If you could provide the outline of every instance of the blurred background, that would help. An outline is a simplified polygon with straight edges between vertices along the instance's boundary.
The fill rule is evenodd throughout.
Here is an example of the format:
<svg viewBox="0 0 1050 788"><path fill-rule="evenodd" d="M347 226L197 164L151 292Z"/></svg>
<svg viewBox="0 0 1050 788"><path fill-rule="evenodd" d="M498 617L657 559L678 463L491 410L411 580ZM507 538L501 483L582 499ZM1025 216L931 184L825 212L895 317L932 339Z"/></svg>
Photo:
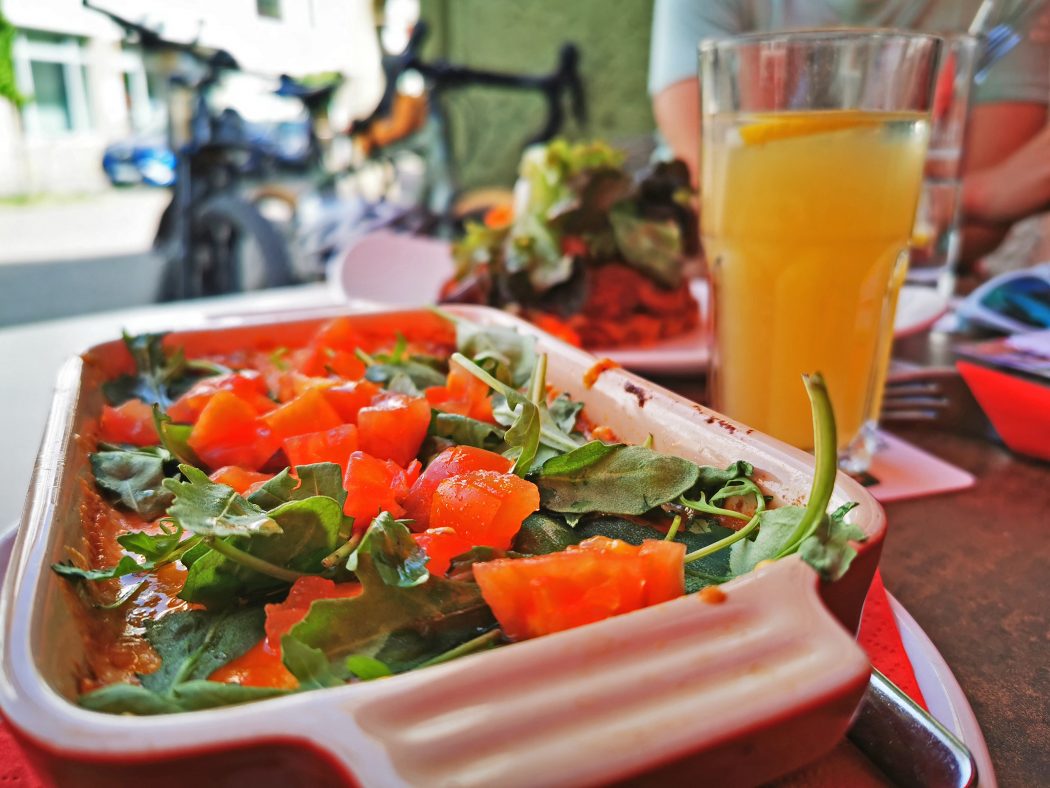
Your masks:
<svg viewBox="0 0 1050 788"><path fill-rule="evenodd" d="M535 0L223 0L98 0L96 10L77 0L0 0L0 103L0 326L196 295L172 282L171 257L198 254L191 221L177 218L222 200L231 229L220 241L263 273L232 286L205 282L204 290L261 286L272 269L272 234L254 232L257 222L240 207L243 200L279 233L289 271L286 283L319 281L335 255L361 233L385 225L445 234L457 219L506 200L525 143L545 136L600 137L626 150L635 164L645 162L654 147L653 122L646 87L652 0ZM181 176L187 210L168 209ZM140 29L123 26L99 10L109 11Z"/></svg>

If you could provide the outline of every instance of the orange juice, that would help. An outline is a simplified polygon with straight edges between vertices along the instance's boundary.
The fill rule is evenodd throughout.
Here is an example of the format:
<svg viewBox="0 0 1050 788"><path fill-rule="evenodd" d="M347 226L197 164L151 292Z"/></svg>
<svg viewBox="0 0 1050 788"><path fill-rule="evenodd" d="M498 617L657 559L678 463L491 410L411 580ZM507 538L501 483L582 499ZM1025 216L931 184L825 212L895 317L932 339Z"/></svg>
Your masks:
<svg viewBox="0 0 1050 788"><path fill-rule="evenodd" d="M822 371L836 412L841 447L860 434L862 424L876 416L889 355L897 293L906 273L908 241L913 227L928 136L928 124L923 113L891 113L833 110L751 115L726 113L705 122L701 180L702 235L713 284L714 356L712 390L715 407L738 420L802 448L812 448L812 422L801 374Z"/></svg>

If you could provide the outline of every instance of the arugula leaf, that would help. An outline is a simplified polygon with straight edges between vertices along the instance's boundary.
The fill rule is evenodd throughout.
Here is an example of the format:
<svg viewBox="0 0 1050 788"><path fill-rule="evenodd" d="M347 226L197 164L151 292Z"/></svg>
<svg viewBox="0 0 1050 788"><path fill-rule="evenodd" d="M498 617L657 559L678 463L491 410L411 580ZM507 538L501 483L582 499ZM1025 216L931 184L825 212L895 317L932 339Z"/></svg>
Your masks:
<svg viewBox="0 0 1050 788"><path fill-rule="evenodd" d="M81 707L94 711L116 714L134 714L144 716L178 712L182 710L179 704L173 699L156 693L139 685L124 683L114 683L80 696L77 702Z"/></svg>
<svg viewBox="0 0 1050 788"><path fill-rule="evenodd" d="M104 490L117 496L119 503L150 521L162 514L174 499L172 493L161 484L166 476L164 465L173 458L168 451L160 447L148 447L143 449L99 451L90 455L90 461L96 484Z"/></svg>
<svg viewBox="0 0 1050 788"><path fill-rule="evenodd" d="M521 334L513 329L496 326L485 327L465 320L457 320L456 325L456 339L458 351L500 381L515 388L525 385L532 375L536 360L535 339L531 336Z"/></svg>
<svg viewBox="0 0 1050 788"><path fill-rule="evenodd" d="M637 215L628 203L620 203L607 214L618 248L625 262L629 265L667 288L679 287L682 279L682 235L678 223L671 219L661 220L646 219Z"/></svg>
<svg viewBox="0 0 1050 788"><path fill-rule="evenodd" d="M133 558L129 556L123 556L114 567L101 569L81 569L69 563L60 563L52 564L52 570L62 576L82 580L99 581L112 579L147 571L151 568L149 564L141 565Z"/></svg>
<svg viewBox="0 0 1050 788"><path fill-rule="evenodd" d="M386 677L392 675L390 668L384 663L374 658L363 655L352 655L345 660L345 668L355 677L360 680L365 681Z"/></svg>
<svg viewBox="0 0 1050 788"><path fill-rule="evenodd" d="M563 393L554 399L548 406L551 420L560 430L567 434L574 433L578 415L583 407L583 403L571 400L568 395Z"/></svg>
<svg viewBox="0 0 1050 788"><path fill-rule="evenodd" d="M323 570L322 560L340 544L345 520L341 505L332 498L317 495L300 500L292 500L269 511L267 515L277 527L277 532L256 532L250 535L211 541L209 551L192 562L180 597L189 601L202 603L209 608L218 608L231 605L235 600L276 590L286 586L300 574L317 574Z"/></svg>
<svg viewBox="0 0 1050 788"><path fill-rule="evenodd" d="M196 679L205 679L215 670L248 651L264 636L265 613L261 607L251 607L228 613L219 613L197 610L171 612L159 619L146 622L145 636L162 660L160 668L153 673L140 675L142 687L166 695L178 684Z"/></svg>
<svg viewBox="0 0 1050 788"><path fill-rule="evenodd" d="M125 333L122 338L132 358L136 369L135 375L124 375L102 384L103 393L110 405L118 405L132 398L138 398L150 404L156 403L165 409L192 384L194 379L187 375L188 365L181 349L167 354L163 347L164 334L144 334L132 336Z"/></svg>
<svg viewBox="0 0 1050 788"><path fill-rule="evenodd" d="M426 582L430 574L426 567L428 556L418 545L405 525L392 517L389 512L383 511L373 520L357 548L350 556L346 564L347 569L355 571L362 556L369 555L376 571L387 585L403 588L414 587Z"/></svg>
<svg viewBox="0 0 1050 788"><path fill-rule="evenodd" d="M556 512L582 513L593 512L640 515L664 503L674 500L697 482L699 467L684 459L660 454L646 447L593 441L577 449L548 460L535 476L543 507Z"/></svg>
<svg viewBox="0 0 1050 788"><path fill-rule="evenodd" d="M126 550L141 555L155 566L166 559L181 546L181 540L183 533L181 529L175 529L169 532L163 532L159 534L150 534L143 532L131 532L123 534L117 537L117 542Z"/></svg>
<svg viewBox="0 0 1050 788"><path fill-rule="evenodd" d="M188 481L184 482L169 478L164 480L164 486L175 495L175 500L167 512L183 529L206 536L249 536L255 534L272 534L280 532L280 526L259 507L249 502L228 486L212 482L204 472L190 465L183 464L178 467Z"/></svg>
<svg viewBox="0 0 1050 788"><path fill-rule="evenodd" d="M265 510L270 510L294 500L303 500L317 495L333 498L341 507L345 502L347 494L342 484L342 470L337 463L324 462L297 466L295 470L299 481L291 475L291 469L287 467L246 498L249 502Z"/></svg>
<svg viewBox="0 0 1050 788"><path fill-rule="evenodd" d="M513 551L530 555L540 555L559 552L581 540L581 536L560 518L551 514L541 511L532 514L524 520L513 542Z"/></svg>
<svg viewBox="0 0 1050 788"><path fill-rule="evenodd" d="M171 696L178 705L180 711L193 711L257 701L289 694L288 690L269 687L259 687L203 680L195 680L178 684L172 688Z"/></svg>
<svg viewBox="0 0 1050 788"><path fill-rule="evenodd" d="M711 497L728 484L739 478L750 478L753 473L753 466L749 463L739 460L732 463L723 470L710 466L699 466L699 477L696 486L689 493L689 497L696 497L702 493Z"/></svg>
<svg viewBox="0 0 1050 788"><path fill-rule="evenodd" d="M362 593L353 598L316 600L303 620L283 639L282 645L292 638L311 648L322 651L335 675L343 677L347 673L346 658L352 655L365 655L382 661L395 673L400 673L471 639L494 624L494 619L476 584L447 580L432 575L421 585L406 587L386 584L369 552L359 556L356 572L363 588ZM290 665L286 657L285 666L301 680L302 665L296 659Z"/></svg>
<svg viewBox="0 0 1050 788"><path fill-rule="evenodd" d="M321 689L340 686L345 683L345 679L334 672L328 659L320 649L309 646L287 634L281 639L281 651L283 663L296 678L301 690Z"/></svg>
<svg viewBox="0 0 1050 788"><path fill-rule="evenodd" d="M247 608L230 614L216 614L198 610L173 612L146 624L146 637L163 661L155 673L138 675L142 685L113 684L82 696L77 700L82 707L102 712L147 715L211 708L257 700L286 694L285 690L241 686L205 680L213 671L245 653L262 638L265 616L263 608Z"/></svg>
<svg viewBox="0 0 1050 788"><path fill-rule="evenodd" d="M389 387L391 383L401 376L407 377L418 390L423 390L429 387L446 385L446 377L441 371L426 363L419 361L415 357L396 363L382 363L374 361L366 367L365 380Z"/></svg>
<svg viewBox="0 0 1050 788"><path fill-rule="evenodd" d="M794 532L805 512L804 508L796 506L784 506L762 512L759 517L757 534L754 540L744 539L733 544L730 550L730 567L735 577L752 570L760 561L775 559L788 544Z"/></svg>
<svg viewBox="0 0 1050 788"><path fill-rule="evenodd" d="M849 540L862 541L867 537L858 526L845 522L845 515L858 504L851 502L840 507L828 517L824 519L811 536L807 537L799 546L799 554L805 561L816 569L825 580L832 581L840 579L846 572L858 552L849 544Z"/></svg>
<svg viewBox="0 0 1050 788"><path fill-rule="evenodd" d="M153 416L154 424L162 445L174 459L181 463L198 466L202 463L188 442L193 429L193 425L174 423L170 417L161 410L161 405L154 403L153 408Z"/></svg>
<svg viewBox="0 0 1050 788"><path fill-rule="evenodd" d="M457 445L467 445L492 451L497 450L504 442L504 430L492 424L457 414L433 411L428 432L431 436L449 439Z"/></svg>

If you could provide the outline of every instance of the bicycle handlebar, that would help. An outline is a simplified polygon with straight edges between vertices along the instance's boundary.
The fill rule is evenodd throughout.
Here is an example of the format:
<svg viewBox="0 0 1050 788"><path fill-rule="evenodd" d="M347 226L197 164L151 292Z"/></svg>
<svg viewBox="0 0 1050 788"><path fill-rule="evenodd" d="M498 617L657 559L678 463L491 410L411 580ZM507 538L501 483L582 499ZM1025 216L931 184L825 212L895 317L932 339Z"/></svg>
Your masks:
<svg viewBox="0 0 1050 788"><path fill-rule="evenodd" d="M579 49L575 44L567 43L560 49L558 64L551 73L540 75L526 75L489 71L451 64L442 60L427 63L422 60L420 52L429 30L424 20L420 21L414 28L404 49L398 54L385 56L383 61L386 83L383 95L376 109L367 118L354 123L354 130L366 129L376 120L389 114L396 91L397 79L407 71L415 70L431 83L433 93L473 85L499 87L522 90L537 90L543 94L547 102L548 113L546 125L527 144L549 140L560 128L565 119L561 99L562 93L567 91L574 118L581 124L586 122L587 117L585 97L579 71Z"/></svg>
<svg viewBox="0 0 1050 788"><path fill-rule="evenodd" d="M231 54L223 49L207 49L195 43L187 43L165 39L159 32L104 8L95 5L89 0L82 0L82 7L101 13L123 29L127 35L136 35L139 44L143 49L157 51L175 51L185 53L214 70L238 70L239 66Z"/></svg>

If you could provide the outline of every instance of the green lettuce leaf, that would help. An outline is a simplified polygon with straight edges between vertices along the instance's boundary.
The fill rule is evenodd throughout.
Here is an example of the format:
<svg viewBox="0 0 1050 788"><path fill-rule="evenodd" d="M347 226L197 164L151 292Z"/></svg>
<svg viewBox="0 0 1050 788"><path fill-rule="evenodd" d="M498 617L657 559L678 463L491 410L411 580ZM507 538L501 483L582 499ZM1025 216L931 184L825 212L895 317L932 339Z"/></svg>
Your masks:
<svg viewBox="0 0 1050 788"><path fill-rule="evenodd" d="M428 558L425 552L418 545L407 527L384 511L373 520L357 548L349 557L346 566L350 571L355 571L362 556L368 555L374 568L385 583L389 585L404 588L414 587L426 582L429 575L426 565Z"/></svg>
<svg viewBox="0 0 1050 788"><path fill-rule="evenodd" d="M646 447L593 441L577 449L548 460L534 477L540 492L542 507L557 512L577 513L600 512L615 514L641 515L660 505L674 500L696 483L699 473L698 466L684 459L660 454Z"/></svg>
<svg viewBox="0 0 1050 788"><path fill-rule="evenodd" d="M147 520L152 520L164 513L173 500L173 494L162 485L166 477L165 464L172 460L172 455L165 449L158 446L139 449L98 451L90 455L90 461L96 484L105 491L114 495L121 506L139 514Z"/></svg>
<svg viewBox="0 0 1050 788"><path fill-rule="evenodd" d="M280 527L273 518L256 505L249 502L228 486L212 482L204 472L192 466L183 464L178 467L188 481L184 482L169 478L164 481L164 486L176 497L168 512L183 529L205 536L244 536L280 533Z"/></svg>

